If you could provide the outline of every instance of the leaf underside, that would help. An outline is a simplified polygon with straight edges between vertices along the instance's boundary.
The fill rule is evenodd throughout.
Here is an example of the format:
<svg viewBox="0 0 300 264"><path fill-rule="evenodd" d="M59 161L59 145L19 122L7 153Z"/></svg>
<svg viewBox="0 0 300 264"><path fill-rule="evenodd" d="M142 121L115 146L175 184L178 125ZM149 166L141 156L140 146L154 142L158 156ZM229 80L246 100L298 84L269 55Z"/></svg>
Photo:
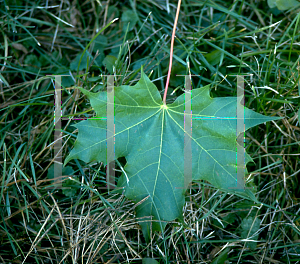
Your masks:
<svg viewBox="0 0 300 264"><path fill-rule="evenodd" d="M263 116L237 103L237 98L229 97L211 98L209 94L209 85L204 87L192 90L192 108L191 161L184 161L184 140L185 134L184 121L185 99L184 94L180 96L171 104L164 107L160 94L156 87L142 71L140 81L134 86L123 85L114 89L115 99L114 103L115 131L115 159L125 157L127 162L124 168L129 180L128 184L124 172L119 179L117 187L125 187L125 196L137 203L149 195L149 198L136 208L136 217L145 217L140 222L145 238L149 238L151 225L148 217L152 216L152 227L153 231L163 231L167 222L182 217L182 210L185 202L184 173L184 162L188 162L192 169L192 180L206 180L219 189L231 192L230 188L237 186L237 147L236 134L237 120L236 115L237 109L244 111L245 130L262 123L281 118ZM66 164L72 159L80 159L87 163L93 161L103 162L106 166L107 156L107 141L106 137L107 119L89 119L75 124L79 132L74 147L64 163ZM107 92L92 93L80 88L83 93L88 97L98 117L106 117L107 101ZM245 153L245 164L252 160L249 155Z"/></svg>

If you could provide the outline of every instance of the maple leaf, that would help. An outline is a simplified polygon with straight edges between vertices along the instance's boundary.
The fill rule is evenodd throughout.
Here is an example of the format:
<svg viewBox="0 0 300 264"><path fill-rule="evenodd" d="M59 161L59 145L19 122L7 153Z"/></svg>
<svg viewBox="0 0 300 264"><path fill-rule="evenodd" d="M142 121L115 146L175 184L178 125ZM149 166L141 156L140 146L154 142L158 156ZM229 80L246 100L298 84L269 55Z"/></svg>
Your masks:
<svg viewBox="0 0 300 264"><path fill-rule="evenodd" d="M182 219L182 212L185 201L184 174L184 119L185 99L184 94L180 96L171 104L165 106L162 101L161 96L157 88L142 71L141 78L136 85L132 86L123 85L119 87L114 87L115 100L114 104L115 114L115 158L125 157L127 162L124 168L128 181L124 174L119 178L117 187L125 187L125 196L137 203L149 195L149 198L136 208L136 217L153 217L152 230L163 231L167 222L176 219ZM192 133L191 137L192 167L192 181L206 180L218 188L232 193L231 187L236 185L237 177L236 151L237 145L236 137L237 118L227 118L236 116L237 99L233 97L210 98L208 86L192 90ZM80 159L86 162L97 161L106 164L107 156L107 141L106 137L107 121L103 119L90 119L79 122L76 126L79 132L74 147L64 163L66 164L72 159ZM107 92L91 93L82 88L79 88L89 99L98 117L105 117L107 106ZM264 116L242 106L237 105L244 110L245 122L245 130L262 123L281 118ZM144 236L148 241L150 230L150 224L144 219L140 223ZM252 161L251 157L245 152L245 163ZM252 193L248 189L248 195Z"/></svg>

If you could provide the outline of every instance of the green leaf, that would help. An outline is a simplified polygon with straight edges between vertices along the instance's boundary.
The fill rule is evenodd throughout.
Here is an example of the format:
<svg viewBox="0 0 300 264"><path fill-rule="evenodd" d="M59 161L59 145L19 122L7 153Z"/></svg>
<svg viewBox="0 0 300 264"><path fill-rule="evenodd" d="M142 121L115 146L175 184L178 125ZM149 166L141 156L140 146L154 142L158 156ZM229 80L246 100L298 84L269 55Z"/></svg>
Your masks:
<svg viewBox="0 0 300 264"><path fill-rule="evenodd" d="M126 10L122 15L121 20L124 24L123 25L123 32L126 32L128 24L129 23L130 23L129 26L128 31L131 31L134 27L136 24L138 20L138 18L136 14L133 10Z"/></svg>
<svg viewBox="0 0 300 264"><path fill-rule="evenodd" d="M224 228L226 228L228 224L232 224L236 219L236 215L233 213L231 213L229 214L224 217L222 217L222 222L223 226L220 223L220 222L215 219L213 219L213 224L219 227L219 228L223 228L224 225Z"/></svg>
<svg viewBox="0 0 300 264"><path fill-rule="evenodd" d="M270 8L275 8L276 6L276 0L269 0L267 1Z"/></svg>
<svg viewBox="0 0 300 264"><path fill-rule="evenodd" d="M68 179L64 181L63 180L62 186L65 187L70 187L66 189L62 189L62 193L66 196L71 197L75 196L76 193L78 189L76 186L78 187L78 185L75 181ZM72 176L74 173L74 171L72 167L68 166L62 168L62 175L68 175ZM47 176L49 179L53 179L54 177L54 164L52 164L49 168L47 172ZM73 176L74 179L78 180L78 178ZM53 180L52 183L54 182Z"/></svg>
<svg viewBox="0 0 300 264"><path fill-rule="evenodd" d="M248 238L251 240L258 240L258 234L257 234L253 236L259 229L260 227L260 220L259 218L255 218L251 216L250 217L243 219L243 220L241 224L241 237L244 239ZM246 242L245 248L246 247L248 247L253 250L256 248L257 242Z"/></svg>
<svg viewBox="0 0 300 264"><path fill-rule="evenodd" d="M112 16L114 16L110 19L109 20L109 21L113 19L114 18L119 17L119 9L115 6L111 6L111 4L108 8L108 10L107 17L110 18Z"/></svg>
<svg viewBox="0 0 300 264"><path fill-rule="evenodd" d="M72 167L68 166L64 167L62 169L62 175L68 175L72 176L74 173L74 171ZM54 164L52 164L48 169L47 174L47 178L49 179L53 179L54 177Z"/></svg>
<svg viewBox="0 0 300 264"><path fill-rule="evenodd" d="M204 55L204 56L209 63L214 66L215 65L219 63L221 58L222 52L219 50L215 50L209 53Z"/></svg>
<svg viewBox="0 0 300 264"><path fill-rule="evenodd" d="M274 8L276 7L280 10L287 10L295 7L299 5L300 3L299 1L295 0L268 0L268 4L270 8Z"/></svg>
<svg viewBox="0 0 300 264"><path fill-rule="evenodd" d="M93 51L95 54L98 50L98 54L94 62L95 65L101 66L103 61L105 57L104 52L104 48L107 46L108 42L107 37L102 35L100 35L94 40L94 44Z"/></svg>
<svg viewBox="0 0 300 264"><path fill-rule="evenodd" d="M281 10L287 10L292 8L296 8L294 7L299 6L300 2L296 0L276 0L276 4L278 9Z"/></svg>
<svg viewBox="0 0 300 264"><path fill-rule="evenodd" d="M133 65L132 68L133 70L137 70L141 68L142 66L146 64L147 60L146 58L143 58L138 60L133 64L131 65Z"/></svg>
<svg viewBox="0 0 300 264"><path fill-rule="evenodd" d="M76 194L78 190L79 185L78 185L76 181L70 179L66 179L68 180L63 181L62 186L67 188L63 188L62 191L62 193L66 196L70 197L74 197ZM71 177L74 179L78 181L78 178L76 177ZM65 175L66 175L66 173L62 173Z"/></svg>
<svg viewBox="0 0 300 264"><path fill-rule="evenodd" d="M93 50L95 53L98 49L101 52L103 52L104 48L107 46L108 42L107 37L102 35L99 35L94 41L94 46Z"/></svg>
<svg viewBox="0 0 300 264"><path fill-rule="evenodd" d="M74 79L70 76L66 76L66 75L70 75L70 71L66 68L62 68L58 69L55 73L55 74L60 75L65 75L61 77L61 82L62 86L66 87L70 87L74 85L75 84Z"/></svg>
<svg viewBox="0 0 300 264"><path fill-rule="evenodd" d="M73 71L77 71L77 68L82 54L78 54L74 60L72 61L70 65L70 69ZM87 55L88 57L87 53L84 53L83 57L80 64L79 69L81 71L87 68Z"/></svg>
<svg viewBox="0 0 300 264"><path fill-rule="evenodd" d="M38 58L37 56L33 54L28 54L30 55L27 55L24 61L25 65L26 65L26 69L30 71L38 73L36 72L38 72L40 67L41 67L41 63L40 63Z"/></svg>
<svg viewBox="0 0 300 264"><path fill-rule="evenodd" d="M111 55L107 55L103 61L102 64L106 67L110 74L113 74L113 65L114 67L117 60L117 58L116 57Z"/></svg>
<svg viewBox="0 0 300 264"><path fill-rule="evenodd" d="M143 258L142 260L142 264L159 264L159 262L154 259L150 258Z"/></svg>
<svg viewBox="0 0 300 264"><path fill-rule="evenodd" d="M125 156L127 163L124 168L126 175L120 176L117 187L125 188L125 196L137 203L147 197L149 198L136 208L136 217L144 217L140 223L145 238L149 240L150 228L150 222L146 221L152 216L154 221L152 225L153 231L163 231L166 223L182 216L182 211L185 201L184 176L184 122L185 94L181 95L171 104L165 106L156 87L142 71L140 81L134 86L126 86L114 87L115 131L115 159ZM237 98L232 97L216 98L211 98L209 94L209 86L192 90L192 135L191 139L192 155L191 163L193 180L206 180L215 186L228 192L234 192L231 188L235 186L237 178L236 173L237 168L236 161L237 152L236 129L237 123L236 116ZM75 145L65 162L66 165L71 159L80 159L86 162L99 161L107 163L106 136L107 120L106 122L107 92L93 93L81 88L79 89L88 97L99 119L89 119L75 124L79 131ZM245 130L267 121L281 119L281 118L264 116L238 104L239 109L245 112ZM246 163L252 160L246 152L245 157ZM249 196L250 190L244 192L235 192Z"/></svg>

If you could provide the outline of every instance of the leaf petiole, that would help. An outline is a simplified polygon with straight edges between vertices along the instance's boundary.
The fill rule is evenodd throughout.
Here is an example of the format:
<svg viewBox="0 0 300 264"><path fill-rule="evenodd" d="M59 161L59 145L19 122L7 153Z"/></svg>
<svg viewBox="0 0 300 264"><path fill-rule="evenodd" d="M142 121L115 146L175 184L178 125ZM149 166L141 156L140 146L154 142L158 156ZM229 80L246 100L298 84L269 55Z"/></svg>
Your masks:
<svg viewBox="0 0 300 264"><path fill-rule="evenodd" d="M171 41L170 53L170 57L169 68L167 78L165 90L163 100L164 105L166 105L166 100L167 92L169 84L171 72L172 65L173 51L174 40L175 36L176 28L178 20L181 3L181 0L178 0L178 3L177 10L174 23L172 36Z"/></svg>

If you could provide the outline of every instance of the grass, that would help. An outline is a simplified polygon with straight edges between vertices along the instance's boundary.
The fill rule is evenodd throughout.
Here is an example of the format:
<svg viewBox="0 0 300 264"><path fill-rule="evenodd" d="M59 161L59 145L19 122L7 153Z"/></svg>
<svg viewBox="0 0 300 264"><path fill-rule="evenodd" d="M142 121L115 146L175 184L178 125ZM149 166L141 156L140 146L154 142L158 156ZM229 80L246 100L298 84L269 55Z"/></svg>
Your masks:
<svg viewBox="0 0 300 264"><path fill-rule="evenodd" d="M167 97L168 104L182 93L184 80L174 74L186 74L188 61L192 75L201 75L193 78L194 88L213 83L212 96L236 96L236 74L254 74L245 78L245 105L259 113L284 117L284 119L260 125L246 132L246 150L256 162L248 165L247 183L256 188L256 196L260 204L217 190L206 182L192 183L200 189L187 191L184 213L184 224L174 221L168 224L163 234L153 234L149 245L145 241L134 215L136 205L120 194L107 193L105 171L101 163L86 164L78 159L68 165L76 178L72 181L62 178L62 185L71 189L54 188L51 178L51 170L54 160L54 86L53 74L66 74L70 77L63 77L62 106L63 116L92 117L93 112L86 98L75 89L77 85L97 92L106 86L105 74L124 75L115 78L117 85L125 84L132 85L139 79L141 65L163 94L169 59L170 39L177 5L177 1L76 1L56 3L52 1L36 2L15 0L0 2L1 43L0 68L0 171L1 193L0 200L0 263L140 263L150 257L160 263L300 263L300 158L299 107L300 103L299 20L299 8L283 11L268 8L267 1L182 1L175 42L173 67L169 91L175 93ZM73 126L77 121L66 120L62 122L63 140L63 159L68 155L76 139L77 132ZM110 25L88 46L93 37L116 17L121 18ZM121 174L124 158L117 162L117 177ZM88 52L78 64L84 49ZM127 27L126 20L135 25ZM101 64L105 59L106 67Z"/></svg>

